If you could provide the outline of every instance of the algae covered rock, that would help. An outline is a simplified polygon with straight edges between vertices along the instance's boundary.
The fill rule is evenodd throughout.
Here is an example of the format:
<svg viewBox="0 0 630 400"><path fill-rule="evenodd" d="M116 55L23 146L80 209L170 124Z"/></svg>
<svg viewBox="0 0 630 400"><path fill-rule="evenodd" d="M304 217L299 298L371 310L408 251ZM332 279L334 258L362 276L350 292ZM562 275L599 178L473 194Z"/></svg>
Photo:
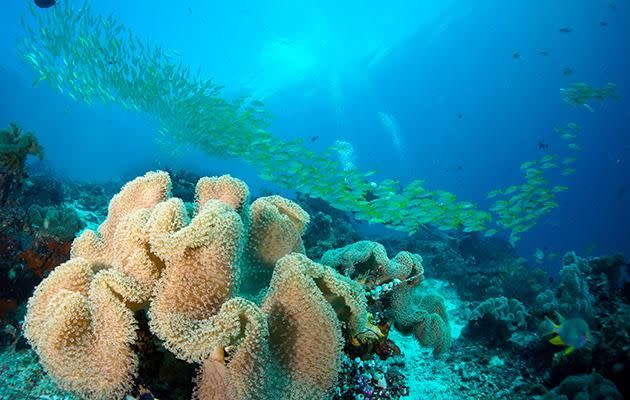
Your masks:
<svg viewBox="0 0 630 400"><path fill-rule="evenodd" d="M538 396L534 399L541 400L621 400L623 397L614 384L614 383L595 372L589 375L580 375L570 376L563 380L561 384L543 396Z"/></svg>
<svg viewBox="0 0 630 400"><path fill-rule="evenodd" d="M0 205L4 206L10 203L14 202L16 191L22 188L26 176L25 165L27 156L32 155L37 156L40 160L44 157L43 149L33 134L29 132L25 132L13 122L8 129L0 130Z"/></svg>

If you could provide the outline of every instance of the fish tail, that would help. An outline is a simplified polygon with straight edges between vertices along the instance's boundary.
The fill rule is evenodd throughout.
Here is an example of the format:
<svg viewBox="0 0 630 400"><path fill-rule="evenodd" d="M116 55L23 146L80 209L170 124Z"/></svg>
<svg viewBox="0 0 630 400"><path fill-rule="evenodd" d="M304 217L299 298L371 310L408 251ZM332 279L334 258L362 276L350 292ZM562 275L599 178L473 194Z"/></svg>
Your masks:
<svg viewBox="0 0 630 400"><path fill-rule="evenodd" d="M549 340L550 343L557 346L564 346L565 344L559 335L557 335L555 336Z"/></svg>

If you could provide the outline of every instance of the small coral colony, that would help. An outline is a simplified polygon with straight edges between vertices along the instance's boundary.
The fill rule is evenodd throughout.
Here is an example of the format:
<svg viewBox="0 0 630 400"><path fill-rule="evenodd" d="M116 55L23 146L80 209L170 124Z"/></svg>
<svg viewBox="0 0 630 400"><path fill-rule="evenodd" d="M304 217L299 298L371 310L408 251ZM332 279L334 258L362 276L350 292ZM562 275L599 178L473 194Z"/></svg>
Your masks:
<svg viewBox="0 0 630 400"><path fill-rule="evenodd" d="M580 127L572 122L555 129L567 146L557 153L521 163L522 182L487 194L494 202L488 212L443 190L429 190L420 179L403 186L393 179L372 181L374 173L338 162L339 144L319 155L300 141L287 142L267 132L267 117L261 103L244 99L229 101L221 98L221 87L172 62L168 52L144 43L113 18L96 15L87 5L74 9L69 2L39 2L23 32L19 54L38 74L36 84L43 82L80 102L116 104L153 115L160 121L162 136L212 154L240 158L254 165L262 178L300 193L292 199L274 195L254 195L244 181L229 175L202 177L186 171L153 171L129 181L102 185L60 181L46 171L28 172L27 159L45 157L37 138L14 124L0 132L0 312L1 323L0 398L176 399L470 399L621 399L630 394L630 386L624 378L630 365L630 285L622 278L629 265L623 256L583 258L571 251L556 262L562 266L557 280L516 255L514 243L557 205L556 195L569 189L561 180L574 172ZM560 92L566 103L592 110L591 99L618 98L614 83L598 89L577 82ZM358 229L357 219L382 224L410 235L368 237Z"/></svg>

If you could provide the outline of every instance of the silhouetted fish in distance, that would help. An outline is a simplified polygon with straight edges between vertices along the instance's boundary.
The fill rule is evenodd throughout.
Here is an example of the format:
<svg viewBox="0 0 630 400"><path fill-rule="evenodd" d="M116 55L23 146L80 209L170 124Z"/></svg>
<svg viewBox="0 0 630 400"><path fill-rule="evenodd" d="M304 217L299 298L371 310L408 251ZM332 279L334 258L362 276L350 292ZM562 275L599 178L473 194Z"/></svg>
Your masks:
<svg viewBox="0 0 630 400"><path fill-rule="evenodd" d="M563 27L559 29L559 32L564 33L568 33L572 32L572 29L569 27Z"/></svg>
<svg viewBox="0 0 630 400"><path fill-rule="evenodd" d="M48 8L53 6L56 4L56 0L34 0L35 5L36 5L41 8Z"/></svg>
<svg viewBox="0 0 630 400"><path fill-rule="evenodd" d="M539 140L538 144L538 148L542 150L549 148L549 146L548 144L541 140Z"/></svg>
<svg viewBox="0 0 630 400"><path fill-rule="evenodd" d="M603 20L602 19L599 23L600 26L604 27L608 26L608 22Z"/></svg>
<svg viewBox="0 0 630 400"><path fill-rule="evenodd" d="M551 54L547 51L543 50L539 51L538 50L538 54L542 56L548 56Z"/></svg>
<svg viewBox="0 0 630 400"><path fill-rule="evenodd" d="M521 58L521 54L518 52L516 52L512 54L512 58L515 59L519 59Z"/></svg>
<svg viewBox="0 0 630 400"><path fill-rule="evenodd" d="M569 76L573 75L574 71L572 68L567 67L565 68L564 68L562 73L564 77L565 76Z"/></svg>

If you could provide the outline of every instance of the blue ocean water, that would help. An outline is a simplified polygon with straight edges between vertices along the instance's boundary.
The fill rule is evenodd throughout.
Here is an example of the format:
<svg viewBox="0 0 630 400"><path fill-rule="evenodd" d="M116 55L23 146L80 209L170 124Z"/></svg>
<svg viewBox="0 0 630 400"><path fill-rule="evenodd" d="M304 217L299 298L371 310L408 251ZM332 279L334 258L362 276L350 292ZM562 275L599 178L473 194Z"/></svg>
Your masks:
<svg viewBox="0 0 630 400"><path fill-rule="evenodd" d="M519 164L547 153L567 153L553 128L573 121L581 126L577 172L565 180L570 189L558 196L559 207L545 217L516 244L517 252L529 258L536 248L560 254L572 248L582 253L605 254L630 251L630 210L628 206L630 183L630 149L628 96L630 61L627 25L630 9L624 2L606 1L558 2L501 1L379 2L247 2L218 4L190 1L114 1L92 4L96 12L113 15L145 40L171 50L185 64L224 85L227 96L250 94L262 100L274 117L270 132L284 138L304 138L311 149L322 150L340 139L353 145L358 166L404 182L422 178L431 189L445 189L488 209L487 191L520 182ZM253 188L264 187L290 194L256 177L256 170L238 160L217 160L189 148L179 155L155 142L158 123L148 116L111 105L84 105L54 91L44 83L33 88L35 73L18 58L15 44L22 33L20 17L27 14L26 1L4 3L0 15L1 125L14 121L35 132L46 150L45 164L62 177L97 182L136 176L149 169L186 167L203 174L230 173L247 181ZM564 103L559 90L575 82L584 82L597 88L614 81L623 100L593 101L593 111ZM559 269L558 263L549 263L548 270ZM550 146L539 150L539 141ZM568 34L559 30L569 26Z"/></svg>
<svg viewBox="0 0 630 400"><path fill-rule="evenodd" d="M617 253L630 254L630 27L630 5L619 0L497 1L253 1L229 2L142 0L59 0L51 8L35 8L33 0L14 0L0 6L0 267L0 398L209 398L328 398L339 400L492 398L497 399L559 399L569 387L575 398L621 398L630 394L627 380L630 313L630 263ZM569 100L570 91L616 88L616 95ZM223 87L216 98L204 83L187 76L186 69ZM245 119L264 109L270 115L269 127ZM222 102L246 97L243 107ZM245 136L245 148L230 148ZM220 150L238 157L219 157Z"/></svg>

